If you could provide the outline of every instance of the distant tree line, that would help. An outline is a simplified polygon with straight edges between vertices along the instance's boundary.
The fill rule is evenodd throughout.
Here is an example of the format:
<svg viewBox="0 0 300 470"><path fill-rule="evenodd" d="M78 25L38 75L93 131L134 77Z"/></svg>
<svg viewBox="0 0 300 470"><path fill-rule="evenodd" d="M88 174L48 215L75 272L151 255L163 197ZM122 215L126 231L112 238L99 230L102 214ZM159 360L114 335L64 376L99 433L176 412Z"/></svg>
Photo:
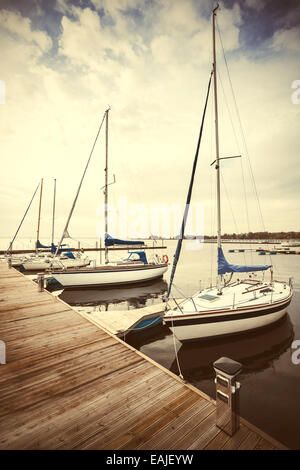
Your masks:
<svg viewBox="0 0 300 470"><path fill-rule="evenodd" d="M286 239L300 239L300 232L291 231L287 232L270 232L264 231L266 232L252 232L236 234L237 233L227 234L228 233L222 234L222 239L235 239L239 240L241 239L246 240L244 239L255 240L276 240L281 239L279 240ZM209 236L205 235L203 239L216 239L216 236Z"/></svg>

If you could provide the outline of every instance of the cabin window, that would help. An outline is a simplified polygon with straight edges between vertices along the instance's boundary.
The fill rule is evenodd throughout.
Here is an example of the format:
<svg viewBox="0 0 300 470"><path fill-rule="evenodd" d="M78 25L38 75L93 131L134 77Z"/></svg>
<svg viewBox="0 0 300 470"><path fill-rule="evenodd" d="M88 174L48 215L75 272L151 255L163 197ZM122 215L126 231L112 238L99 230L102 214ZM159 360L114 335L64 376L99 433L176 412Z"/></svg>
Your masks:
<svg viewBox="0 0 300 470"><path fill-rule="evenodd" d="M204 295L199 296L200 299L206 300L212 302L210 301L214 301L218 299L220 297L216 296L206 294Z"/></svg>

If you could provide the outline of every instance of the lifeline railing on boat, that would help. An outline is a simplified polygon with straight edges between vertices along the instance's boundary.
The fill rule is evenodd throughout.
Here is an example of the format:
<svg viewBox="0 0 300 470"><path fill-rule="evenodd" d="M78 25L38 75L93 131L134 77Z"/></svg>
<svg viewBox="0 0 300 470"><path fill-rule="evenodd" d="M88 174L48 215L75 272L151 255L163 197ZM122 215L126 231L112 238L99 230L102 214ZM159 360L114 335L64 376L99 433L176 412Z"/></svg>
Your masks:
<svg viewBox="0 0 300 470"><path fill-rule="evenodd" d="M215 307L214 310L216 311L220 310L229 309L233 310L234 308L238 308L248 302L249 302L249 299L235 303L235 294L234 292L232 303L219 307ZM193 302L194 308L196 310L190 311L183 311L179 304L178 303L175 298L171 298L173 299L177 307L180 311L181 313L186 315L191 314L192 314L199 311L198 310L194 301L192 297L189 297L185 300L190 300ZM274 290L271 291L271 296L269 304L273 304L273 298ZM258 300L258 298L253 296L253 300ZM208 312L204 311L203 310L203 314L207 313ZM261 303L257 306L262 305Z"/></svg>

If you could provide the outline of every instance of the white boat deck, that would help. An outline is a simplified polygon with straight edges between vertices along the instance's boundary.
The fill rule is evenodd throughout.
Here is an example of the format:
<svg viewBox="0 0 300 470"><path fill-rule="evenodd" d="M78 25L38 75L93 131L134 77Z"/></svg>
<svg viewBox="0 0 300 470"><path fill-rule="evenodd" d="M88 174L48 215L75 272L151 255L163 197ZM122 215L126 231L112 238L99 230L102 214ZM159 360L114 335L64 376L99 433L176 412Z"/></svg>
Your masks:
<svg viewBox="0 0 300 470"><path fill-rule="evenodd" d="M256 281L240 281L222 289L222 295L218 295L218 291L216 287L206 289L196 294L191 298L184 301L180 304L180 308L177 307L168 309L167 316L178 316L197 313L201 312L209 314L213 312L219 311L229 310L246 307L275 303L282 300L290 295L290 287L285 283L274 281L272 288L269 282L254 283Z"/></svg>

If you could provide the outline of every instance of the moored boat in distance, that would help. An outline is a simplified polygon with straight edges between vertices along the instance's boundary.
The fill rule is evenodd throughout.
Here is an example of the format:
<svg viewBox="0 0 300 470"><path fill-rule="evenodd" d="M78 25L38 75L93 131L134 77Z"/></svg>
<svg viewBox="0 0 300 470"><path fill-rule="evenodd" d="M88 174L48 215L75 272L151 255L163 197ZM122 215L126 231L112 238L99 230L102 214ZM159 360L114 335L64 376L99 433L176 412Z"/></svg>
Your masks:
<svg viewBox="0 0 300 470"><path fill-rule="evenodd" d="M81 269L70 268L66 270L52 270L52 276L64 287L110 286L116 285L133 284L153 280L161 278L168 268L168 263L158 259L148 264L145 252L133 252L140 256L140 260L131 260L129 254L129 259L122 261L94 267L81 268Z"/></svg>
<svg viewBox="0 0 300 470"><path fill-rule="evenodd" d="M287 240L287 242L282 242L281 245L282 249L283 248L300 247L300 242L296 240L292 241L291 240Z"/></svg>
<svg viewBox="0 0 300 470"><path fill-rule="evenodd" d="M93 151L103 123L106 122L106 145L105 172L105 181L104 192L105 247L105 265L74 269L52 270L52 276L64 287L114 286L115 285L134 284L161 278L168 268L168 259L167 255L163 255L161 259L157 254L153 258L153 262L148 263L145 251L141 251L143 250L130 252L127 260L122 260L113 263L109 261L109 247L115 245L123 245L125 248L133 245L143 248L144 242L142 241L123 240L111 237L108 233L108 186L115 183L115 177L113 183L108 183L108 119L110 108L105 111L92 151ZM68 229L68 225L76 203L79 193L92 153L91 153L86 166L65 227L59 245L58 243L57 251Z"/></svg>
<svg viewBox="0 0 300 470"><path fill-rule="evenodd" d="M81 253L77 253L76 256L68 252L54 257L50 255L48 256L38 257L38 256L31 259L28 259L20 265L27 271L34 271L50 269L59 269L72 268L85 267L90 264L90 260L87 256L83 256Z"/></svg>

